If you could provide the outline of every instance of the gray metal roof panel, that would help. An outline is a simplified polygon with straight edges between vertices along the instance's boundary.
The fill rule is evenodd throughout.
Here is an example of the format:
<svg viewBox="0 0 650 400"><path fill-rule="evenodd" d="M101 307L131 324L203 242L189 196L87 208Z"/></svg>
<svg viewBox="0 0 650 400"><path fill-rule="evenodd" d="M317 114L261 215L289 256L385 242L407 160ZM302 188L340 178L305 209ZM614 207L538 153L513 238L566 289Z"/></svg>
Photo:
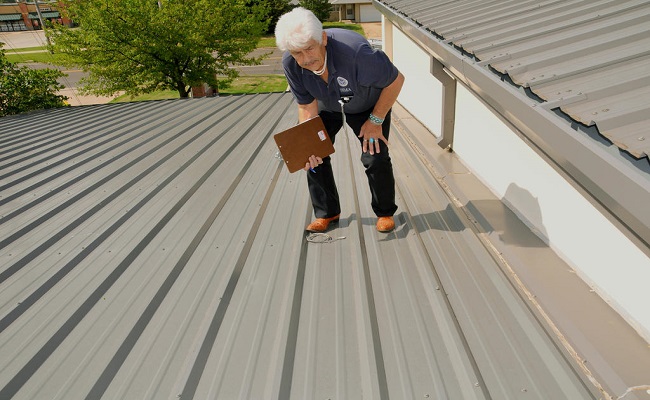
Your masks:
<svg viewBox="0 0 650 400"><path fill-rule="evenodd" d="M600 133L620 148L639 158L647 157L646 147L638 143L639 135L628 132L634 124L650 123L647 118L650 113L650 64L647 60L650 53L650 3L646 0L615 1L611 0L589 1L580 0L568 1L442 1L426 2L403 0L381 1L451 44L476 57L481 63L509 76L516 85L526 88L547 101L553 101L551 93L556 93L567 101L557 104L561 110L574 120L586 125L595 125Z"/></svg>
<svg viewBox="0 0 650 400"><path fill-rule="evenodd" d="M524 390L528 398L596 398L578 364L561 349L515 289L460 208L440 186L409 131L391 136L391 154L396 166L399 211L395 233L377 234L356 139L339 134L334 162L344 214L333 235L345 237L328 244L306 243L302 230L312 215L302 173L289 174L275 155L272 133L292 125L298 116L290 93L67 108L0 119L0 175L0 398L235 398L518 398Z"/></svg>

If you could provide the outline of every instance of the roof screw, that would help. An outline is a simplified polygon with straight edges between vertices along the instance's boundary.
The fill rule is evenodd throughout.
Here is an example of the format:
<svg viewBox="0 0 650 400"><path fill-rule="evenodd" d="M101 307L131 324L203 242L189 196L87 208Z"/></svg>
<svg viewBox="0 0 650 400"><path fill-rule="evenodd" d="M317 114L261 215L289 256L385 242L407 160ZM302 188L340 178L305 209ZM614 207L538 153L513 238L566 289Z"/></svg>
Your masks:
<svg viewBox="0 0 650 400"><path fill-rule="evenodd" d="M474 385L475 387L479 387L480 386L478 382L477 381Z"/></svg>

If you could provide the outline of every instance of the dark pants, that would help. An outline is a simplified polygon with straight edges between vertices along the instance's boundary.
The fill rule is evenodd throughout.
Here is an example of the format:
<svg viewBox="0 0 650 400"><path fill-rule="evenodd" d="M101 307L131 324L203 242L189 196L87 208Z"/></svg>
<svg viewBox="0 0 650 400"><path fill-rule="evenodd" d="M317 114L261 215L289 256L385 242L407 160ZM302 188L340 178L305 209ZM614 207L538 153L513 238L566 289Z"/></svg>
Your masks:
<svg viewBox="0 0 650 400"><path fill-rule="evenodd" d="M395 201L395 184L390 156L386 144L380 141L380 152L372 155L368 152L362 153L361 160L365 168L372 197L371 204L376 216L393 216L397 208ZM326 218L335 216L341 213L339 198L332 169L330 156L323 159L323 163L315 169L316 173L306 172L308 184L315 216L319 218ZM341 112L320 111L320 115L333 143L336 135L342 127L343 122ZM372 109L366 112L355 114L346 114L346 122L352 129L361 146L363 138L358 138L362 125L367 121ZM383 136L388 140L390 125L390 110L382 125Z"/></svg>

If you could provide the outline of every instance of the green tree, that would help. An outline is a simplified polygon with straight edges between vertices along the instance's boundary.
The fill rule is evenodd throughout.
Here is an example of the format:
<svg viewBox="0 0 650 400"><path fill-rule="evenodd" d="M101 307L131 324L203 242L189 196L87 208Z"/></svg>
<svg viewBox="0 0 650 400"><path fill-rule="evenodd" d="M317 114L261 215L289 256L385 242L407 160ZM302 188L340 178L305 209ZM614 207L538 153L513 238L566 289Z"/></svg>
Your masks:
<svg viewBox="0 0 650 400"><path fill-rule="evenodd" d="M112 95L121 91L133 96L160 90L176 90L182 98L188 97L192 87L206 83L213 87L226 87L238 74L233 65L258 65L262 58L249 56L267 26L266 18L267 10L264 4L247 5L244 0L70 0L63 11L80 26L73 29L57 24L48 33L52 39L54 51L65 54L66 65L78 66L90 74L81 80L80 92L101 95Z"/></svg>
<svg viewBox="0 0 650 400"><path fill-rule="evenodd" d="M24 66L20 67L8 61L0 42L0 117L8 115L17 114L33 110L53 108L65 106L65 101L67 97L55 94L58 90L63 89L63 85L59 84L56 80L65 75L61 71L52 69L44 69L34 70Z"/></svg>
<svg viewBox="0 0 650 400"><path fill-rule="evenodd" d="M268 10L268 17L269 25L267 29L266 33L273 34L276 26L277 22L281 16L292 9L292 7L289 0L252 0L253 5L257 2L264 4Z"/></svg>
<svg viewBox="0 0 650 400"><path fill-rule="evenodd" d="M322 22L327 21L333 8L329 1L330 0L299 0L300 6L305 8L311 10L318 19Z"/></svg>

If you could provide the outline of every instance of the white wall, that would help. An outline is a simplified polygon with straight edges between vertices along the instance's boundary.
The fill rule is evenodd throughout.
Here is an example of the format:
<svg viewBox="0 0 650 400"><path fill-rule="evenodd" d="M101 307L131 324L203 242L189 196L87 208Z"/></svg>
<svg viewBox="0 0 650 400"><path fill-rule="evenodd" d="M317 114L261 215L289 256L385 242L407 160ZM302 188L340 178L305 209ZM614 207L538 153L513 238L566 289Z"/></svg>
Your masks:
<svg viewBox="0 0 650 400"><path fill-rule="evenodd" d="M436 136L440 136L442 119L440 111L442 104L442 84L430 74L430 57L422 49L407 38L402 32L395 27L392 38L393 42L392 57L393 62L406 78L398 100L415 117L432 131Z"/></svg>
<svg viewBox="0 0 650 400"><path fill-rule="evenodd" d="M650 341L650 310L649 304L650 259L633 244L558 173L541 158L471 92L459 83L457 94L454 149L460 160L529 225L598 293L607 301L643 336ZM441 86L429 73L429 56L395 27L392 29L394 44L394 61L406 78L405 86L398 101L433 132L440 133L441 103Z"/></svg>
<svg viewBox="0 0 650 400"><path fill-rule="evenodd" d="M650 339L650 309L647 303L650 279L650 259L634 245L578 192L471 93L459 84L456 111L454 150L462 161L500 198L513 209L548 242L550 246L572 266L578 274L639 331Z"/></svg>

